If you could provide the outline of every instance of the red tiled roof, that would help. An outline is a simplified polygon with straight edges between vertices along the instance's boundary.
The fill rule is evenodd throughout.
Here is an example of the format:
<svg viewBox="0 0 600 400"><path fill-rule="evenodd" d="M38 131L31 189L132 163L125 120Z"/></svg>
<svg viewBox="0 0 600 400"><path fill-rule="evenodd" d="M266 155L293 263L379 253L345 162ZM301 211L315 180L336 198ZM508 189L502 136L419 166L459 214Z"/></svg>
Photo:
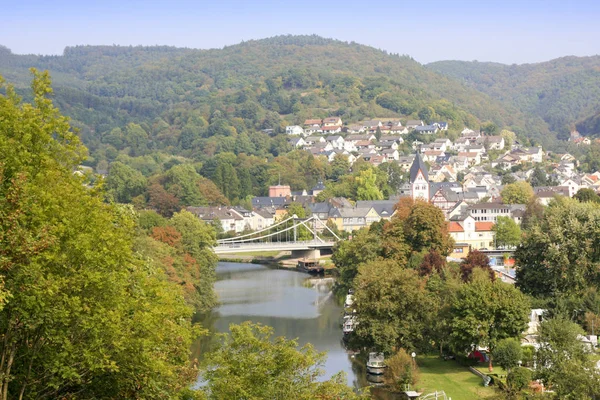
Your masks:
<svg viewBox="0 0 600 400"><path fill-rule="evenodd" d="M494 224L493 222L475 222L475 231L491 231Z"/></svg>
<svg viewBox="0 0 600 400"><path fill-rule="evenodd" d="M453 221L450 221L448 224L448 232L464 232L464 230L462 226L457 222Z"/></svg>
<svg viewBox="0 0 600 400"><path fill-rule="evenodd" d="M324 131L332 130L336 130L342 128L339 126L323 126L322 129Z"/></svg>

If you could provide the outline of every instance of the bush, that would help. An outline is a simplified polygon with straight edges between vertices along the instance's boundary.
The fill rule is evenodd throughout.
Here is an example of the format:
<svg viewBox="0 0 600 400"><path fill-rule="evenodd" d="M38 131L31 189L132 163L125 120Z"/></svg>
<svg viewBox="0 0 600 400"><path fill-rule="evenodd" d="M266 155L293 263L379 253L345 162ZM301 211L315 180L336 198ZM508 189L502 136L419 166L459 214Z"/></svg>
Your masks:
<svg viewBox="0 0 600 400"><path fill-rule="evenodd" d="M517 392L521 391L529 386L529 384L532 378L532 374L530 370L523 367L519 367L514 369L508 374L507 379L507 383L509 390Z"/></svg>
<svg viewBox="0 0 600 400"><path fill-rule="evenodd" d="M386 361L387 368L385 374L386 383L400 390L404 390L405 385L408 384L415 385L418 380L418 369L412 358L404 349L400 349L397 353Z"/></svg>
<svg viewBox="0 0 600 400"><path fill-rule="evenodd" d="M531 367L533 366L533 357L535 352L535 348L532 346L523 346L522 349L522 357L521 359L524 366Z"/></svg>

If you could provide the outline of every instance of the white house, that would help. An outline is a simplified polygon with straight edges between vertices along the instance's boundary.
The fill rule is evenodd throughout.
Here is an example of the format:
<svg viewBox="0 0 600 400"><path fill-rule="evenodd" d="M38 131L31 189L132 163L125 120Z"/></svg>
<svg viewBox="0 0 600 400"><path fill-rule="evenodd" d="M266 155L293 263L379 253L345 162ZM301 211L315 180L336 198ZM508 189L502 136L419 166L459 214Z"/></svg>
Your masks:
<svg viewBox="0 0 600 400"><path fill-rule="evenodd" d="M286 126L286 134L289 135L300 135L304 134L304 130L301 126L295 125L291 125L293 126Z"/></svg>
<svg viewBox="0 0 600 400"><path fill-rule="evenodd" d="M338 135L329 135L331 136L327 136L326 141L332 144L333 148L338 149L343 149L345 144L345 141L343 137Z"/></svg>
<svg viewBox="0 0 600 400"><path fill-rule="evenodd" d="M307 142L306 144L305 140L301 137L297 138L294 138L289 140L290 145L294 146L295 147L302 147L306 146Z"/></svg>

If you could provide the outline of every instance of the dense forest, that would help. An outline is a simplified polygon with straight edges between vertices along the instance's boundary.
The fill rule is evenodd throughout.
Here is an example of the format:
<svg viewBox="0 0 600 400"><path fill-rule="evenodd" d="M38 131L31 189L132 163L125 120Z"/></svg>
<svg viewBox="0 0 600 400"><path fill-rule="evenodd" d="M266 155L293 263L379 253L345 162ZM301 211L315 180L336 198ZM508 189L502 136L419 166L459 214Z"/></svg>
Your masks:
<svg viewBox="0 0 600 400"><path fill-rule="evenodd" d="M62 56L32 56L14 55L7 48L0 49L0 74L24 90L29 80L27 68L47 69L53 78L57 103L63 112L72 117L81 127L84 140L93 153L111 130L132 123L141 124L149 137L149 145L154 148L169 147L186 149L191 147L195 139L220 135L233 135L258 129L273 129L278 132L287 124L300 123L306 118L338 115L348 122L379 116L397 116L418 117L418 112L427 107L433 108L437 116L458 126L466 125L477 128L480 121L490 121L546 143L552 136L545 123L458 82L431 71L407 56L392 54L366 46L312 36L280 36L212 50L196 50L167 47L80 46L66 48Z"/></svg>
<svg viewBox="0 0 600 400"><path fill-rule="evenodd" d="M570 56L535 64L512 65L484 62L442 61L428 64L427 68L457 80L506 104L514 106L528 115L542 118L553 132L557 133L559 139L567 139L570 130L576 127L582 134L596 136L600 135L600 126L597 113L600 108L600 56L586 57L574 57Z"/></svg>

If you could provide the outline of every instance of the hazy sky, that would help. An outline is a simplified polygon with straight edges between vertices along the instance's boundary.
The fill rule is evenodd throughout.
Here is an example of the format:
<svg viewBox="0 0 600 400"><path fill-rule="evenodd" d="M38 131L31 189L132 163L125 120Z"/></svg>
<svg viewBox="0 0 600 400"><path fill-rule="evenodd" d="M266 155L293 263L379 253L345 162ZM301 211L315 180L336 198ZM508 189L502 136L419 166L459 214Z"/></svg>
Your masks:
<svg viewBox="0 0 600 400"><path fill-rule="evenodd" d="M256 39L283 34L313 34L370 45L394 53L408 54L421 63L447 59L490 61L509 63L539 62L567 55L600 55L600 0L523 0L519 1L447 0L313 1L243 1L227 0L199 1L57 0L0 0L0 44L7 46L15 53L62 54L64 47L83 44L153 45L157 44L196 48L216 48L237 43L243 40Z"/></svg>

